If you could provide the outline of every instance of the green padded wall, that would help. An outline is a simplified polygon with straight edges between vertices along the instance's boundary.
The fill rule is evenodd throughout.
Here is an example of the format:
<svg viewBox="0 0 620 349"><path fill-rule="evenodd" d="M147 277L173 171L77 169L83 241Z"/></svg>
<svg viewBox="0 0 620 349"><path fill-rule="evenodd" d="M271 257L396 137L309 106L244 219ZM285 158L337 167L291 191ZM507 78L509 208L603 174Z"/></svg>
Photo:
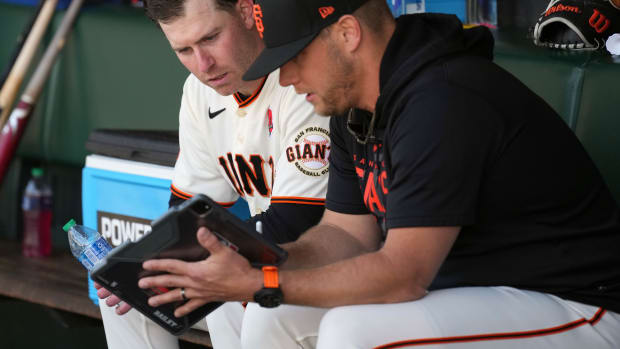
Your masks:
<svg viewBox="0 0 620 349"><path fill-rule="evenodd" d="M495 62L516 76L530 88L546 100L560 115L574 131L598 167L615 197L620 203L620 139L617 135L620 131L620 112L615 99L618 83L620 79L620 58L613 58L605 52L567 52L536 47L525 35L513 32L496 32Z"/></svg>
<svg viewBox="0 0 620 349"><path fill-rule="evenodd" d="M18 238L20 227L19 203L29 168L34 165L45 167L52 179L54 190L54 229L53 241L55 246L66 246L66 238L60 229L68 217L81 218L81 171L87 151L83 146L90 132L97 128L148 129L176 130L178 126L178 111L182 89L187 72L174 55L160 29L145 16L142 10L123 5L88 5L82 9L72 33L56 63L23 137L14 160L4 181L0 186L0 237ZM18 35L29 19L34 7L0 3L0 68L8 62ZM38 54L38 58L51 39L65 12L59 10L54 17Z"/></svg>
<svg viewBox="0 0 620 349"><path fill-rule="evenodd" d="M11 164L4 179L4 183L0 184L0 237L14 238L18 236L19 218L19 208L23 182L22 175L25 172L23 162L20 158L16 158ZM28 22L31 16L34 11L34 7L13 5L0 3L0 70L3 72L11 57L18 36ZM42 50L40 48L35 57L40 58ZM35 113L33 119L39 118L39 113ZM22 90L27 81L26 77L22 86ZM49 39L50 35L46 35L44 41Z"/></svg>
<svg viewBox="0 0 620 349"><path fill-rule="evenodd" d="M34 7L11 5L0 3L0 71L4 71L4 69L9 60L11 54L17 41L17 37L21 33L24 26L28 23L30 14L34 12Z"/></svg>
<svg viewBox="0 0 620 349"><path fill-rule="evenodd" d="M68 163L81 166L87 153L83 146L91 130L98 128L176 129L182 85L187 73L174 55L160 29L145 16L142 10L120 5L87 6L82 11L70 38L53 70L44 95L37 108L39 116L32 119L19 150L20 155L41 157L47 161ZM52 24L53 29L58 28L61 18L57 13Z"/></svg>
<svg viewBox="0 0 620 349"><path fill-rule="evenodd" d="M524 32L496 32L495 62L516 76L533 91L547 101L574 131L575 128L584 73L584 67L591 58L591 53L579 53L575 54L536 47L526 36Z"/></svg>
<svg viewBox="0 0 620 349"><path fill-rule="evenodd" d="M577 135L601 171L617 201L620 203L620 91L620 56L614 61L609 56L591 63L585 76L576 131Z"/></svg>

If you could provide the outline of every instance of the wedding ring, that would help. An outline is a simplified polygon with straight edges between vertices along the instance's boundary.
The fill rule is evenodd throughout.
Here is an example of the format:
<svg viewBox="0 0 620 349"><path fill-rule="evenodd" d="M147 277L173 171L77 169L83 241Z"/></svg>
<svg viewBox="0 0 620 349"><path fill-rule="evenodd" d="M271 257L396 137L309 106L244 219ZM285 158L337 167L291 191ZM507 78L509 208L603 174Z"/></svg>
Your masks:
<svg viewBox="0 0 620 349"><path fill-rule="evenodd" d="M180 290L181 292L181 296L182 300L187 300L188 298L186 296L185 292L185 288L181 288Z"/></svg>

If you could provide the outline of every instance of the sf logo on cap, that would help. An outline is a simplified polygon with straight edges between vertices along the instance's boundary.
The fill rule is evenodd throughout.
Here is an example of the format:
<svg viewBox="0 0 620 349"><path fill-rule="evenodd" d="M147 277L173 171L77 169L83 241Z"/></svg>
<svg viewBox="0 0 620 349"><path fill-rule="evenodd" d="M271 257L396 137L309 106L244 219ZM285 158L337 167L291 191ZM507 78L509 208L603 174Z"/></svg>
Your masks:
<svg viewBox="0 0 620 349"><path fill-rule="evenodd" d="M262 21L263 13L262 15L262 10L259 4L255 4L253 8L253 14L257 30L259 33L260 38L263 38L264 26Z"/></svg>

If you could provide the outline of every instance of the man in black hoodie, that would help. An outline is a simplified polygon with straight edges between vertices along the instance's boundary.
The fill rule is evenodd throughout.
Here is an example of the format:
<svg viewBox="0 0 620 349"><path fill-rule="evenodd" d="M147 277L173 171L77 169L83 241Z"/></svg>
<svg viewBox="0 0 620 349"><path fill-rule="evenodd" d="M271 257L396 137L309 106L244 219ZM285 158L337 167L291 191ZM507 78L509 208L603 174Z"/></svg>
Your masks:
<svg viewBox="0 0 620 349"><path fill-rule="evenodd" d="M290 259L278 270L259 271L251 268L243 258L223 246L206 230L199 231L199 240L212 254L202 265L149 261L145 268L172 271L178 276L142 279L141 286L186 286L206 301L229 297L255 301L264 307L290 303L270 310L249 303L240 336L244 347L285 348L316 346L320 348L397 348L428 345L434 348L620 348L620 211L595 166L572 132L546 103L492 61L493 39L487 28L464 29L454 16L431 14L404 16L395 21L383 0L258 0L253 15L267 47L243 77L252 80L280 67L280 84L292 85L310 101L320 115L343 115L331 118L330 174L325 213L320 224L306 232L297 242L285 245ZM179 309L179 316L201 304L197 302ZM157 304L174 300L163 295L152 300Z"/></svg>

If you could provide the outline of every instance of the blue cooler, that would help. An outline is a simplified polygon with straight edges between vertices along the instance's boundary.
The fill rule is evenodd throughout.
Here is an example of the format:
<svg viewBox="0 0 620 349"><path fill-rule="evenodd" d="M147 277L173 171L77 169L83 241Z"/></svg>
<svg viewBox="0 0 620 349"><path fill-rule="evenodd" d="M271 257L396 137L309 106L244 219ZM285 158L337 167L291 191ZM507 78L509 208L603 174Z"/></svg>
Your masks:
<svg viewBox="0 0 620 349"><path fill-rule="evenodd" d="M88 155L82 174L82 197L83 225L95 229L103 235L113 248L128 240L135 241L151 231L150 222L166 212L170 195L170 187L173 168L160 165L139 162L99 155ZM89 278L89 297L98 305L98 299L92 282Z"/></svg>
<svg viewBox="0 0 620 349"><path fill-rule="evenodd" d="M143 131L108 130L95 130L89 137L85 148L97 154L87 156L82 175L82 198L83 224L98 231L110 244L113 248L128 240L136 241L151 231L150 222L167 211L174 163L178 152L178 140L176 133L166 134ZM250 216L246 201L241 199L230 209L238 216L244 219ZM98 305L98 298L92 282L89 277L89 297Z"/></svg>
<svg viewBox="0 0 620 349"><path fill-rule="evenodd" d="M466 0L426 0L426 7L425 11L428 12L440 13L455 14L462 21L460 22L466 23L467 19L466 14Z"/></svg>

